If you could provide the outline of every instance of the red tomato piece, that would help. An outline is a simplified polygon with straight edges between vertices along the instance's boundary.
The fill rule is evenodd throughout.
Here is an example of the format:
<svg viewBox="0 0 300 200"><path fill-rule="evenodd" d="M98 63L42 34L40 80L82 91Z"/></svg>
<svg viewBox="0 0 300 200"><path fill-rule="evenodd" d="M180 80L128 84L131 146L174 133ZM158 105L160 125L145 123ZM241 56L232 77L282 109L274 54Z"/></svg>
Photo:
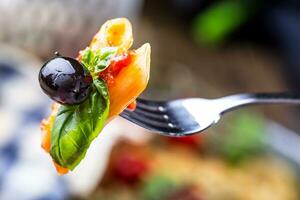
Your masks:
<svg viewBox="0 0 300 200"><path fill-rule="evenodd" d="M114 168L114 172L115 176L119 178L121 180L128 183L134 183L141 179L143 176L148 170L148 165L146 161L142 158L138 156L127 153L124 154L119 156L115 163Z"/></svg>
<svg viewBox="0 0 300 200"><path fill-rule="evenodd" d="M134 101L130 103L127 107L128 110L133 111L134 111L137 105L136 102L136 100L134 100Z"/></svg>
<svg viewBox="0 0 300 200"><path fill-rule="evenodd" d="M132 61L133 52L128 52L126 53L125 53L118 55L112 59L110 64L107 69L106 69L102 72L99 75L99 77L105 81L109 88L114 82L114 77L116 77L123 68L128 66Z"/></svg>

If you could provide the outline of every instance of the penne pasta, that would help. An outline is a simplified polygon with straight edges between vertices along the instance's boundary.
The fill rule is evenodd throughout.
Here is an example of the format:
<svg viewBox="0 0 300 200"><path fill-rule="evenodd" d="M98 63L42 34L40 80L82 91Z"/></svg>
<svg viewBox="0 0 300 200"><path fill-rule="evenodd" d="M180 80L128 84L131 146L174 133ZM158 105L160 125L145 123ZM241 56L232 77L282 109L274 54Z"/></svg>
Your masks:
<svg viewBox="0 0 300 200"><path fill-rule="evenodd" d="M124 18L119 18L110 20L103 24L99 31L93 38L89 46L84 50L80 52L77 59L87 67L93 76L94 81L100 79L100 87L103 80L107 88L108 94L107 100L103 101L106 97L102 101L101 105L106 105L108 114L104 124L106 124L112 119L123 111L128 105L133 104L135 100L143 91L146 87L149 79L150 65L150 59L151 49L150 44L146 43L136 50L129 50L133 42L132 29L130 22ZM43 120L41 124L41 129L43 134L42 141L42 146L45 151L50 153L53 159L56 168L59 174L66 174L70 168L72 171L84 156L87 149L81 152L73 147L67 150L67 156L63 156L63 144L67 144L69 140L61 136L57 137L57 128L53 128L60 124L61 116L59 118L56 116L67 111L62 111L63 106L55 102L51 114L48 119ZM96 131L103 129L102 125L97 129L91 131L96 132L91 135L86 143L80 139L80 143L88 147L90 142L100 133ZM96 67L94 62L90 62L90 58L96 60L96 56L102 59ZM66 130L62 130L66 136L74 124ZM101 89L100 94L105 94L105 89ZM64 157L70 157L70 160L65 160ZM78 140L75 140L77 146L79 146ZM59 145L55 144L58 140ZM54 137L53 132L56 134ZM99 66L101 68L95 68ZM78 116L78 114L73 116Z"/></svg>

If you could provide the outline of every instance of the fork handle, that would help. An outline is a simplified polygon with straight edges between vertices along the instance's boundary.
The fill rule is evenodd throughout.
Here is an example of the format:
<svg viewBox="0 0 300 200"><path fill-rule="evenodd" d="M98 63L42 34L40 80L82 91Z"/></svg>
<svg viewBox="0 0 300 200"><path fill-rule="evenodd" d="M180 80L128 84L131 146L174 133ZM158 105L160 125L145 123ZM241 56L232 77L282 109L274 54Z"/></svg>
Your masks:
<svg viewBox="0 0 300 200"><path fill-rule="evenodd" d="M224 97L215 100L220 104L221 106L222 104L222 111L224 112L243 106L255 104L300 104L300 92L280 92L276 93L251 93L237 94Z"/></svg>

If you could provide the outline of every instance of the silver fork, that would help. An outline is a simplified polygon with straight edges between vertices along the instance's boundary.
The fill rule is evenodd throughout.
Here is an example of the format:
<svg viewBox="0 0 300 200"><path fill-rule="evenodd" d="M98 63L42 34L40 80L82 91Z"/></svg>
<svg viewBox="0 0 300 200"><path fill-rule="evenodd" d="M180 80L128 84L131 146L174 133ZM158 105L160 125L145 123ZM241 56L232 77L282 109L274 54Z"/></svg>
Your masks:
<svg viewBox="0 0 300 200"><path fill-rule="evenodd" d="M138 125L151 131L159 133L163 135L175 137L186 136L198 133L210 127L218 122L223 114L227 112L243 106L255 104L272 104L276 103L295 104L300 104L300 93L284 92L279 93L253 93L237 94L214 99L193 98L181 99L169 101L154 101L141 99L137 99L137 107L133 112L128 110L123 111L121 114L122 117Z"/></svg>

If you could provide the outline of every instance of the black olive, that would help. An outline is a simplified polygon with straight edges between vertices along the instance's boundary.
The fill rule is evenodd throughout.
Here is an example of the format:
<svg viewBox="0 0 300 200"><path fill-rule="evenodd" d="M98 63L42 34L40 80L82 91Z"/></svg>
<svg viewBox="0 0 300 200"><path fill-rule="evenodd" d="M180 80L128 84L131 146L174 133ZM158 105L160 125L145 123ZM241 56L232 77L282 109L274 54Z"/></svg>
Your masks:
<svg viewBox="0 0 300 200"><path fill-rule="evenodd" d="M91 90L92 77L88 71L80 62L72 58L58 56L46 62L42 67L39 74L39 82L41 87L46 94L52 99L62 104L66 104L70 105L75 104L79 104L86 100Z"/></svg>

